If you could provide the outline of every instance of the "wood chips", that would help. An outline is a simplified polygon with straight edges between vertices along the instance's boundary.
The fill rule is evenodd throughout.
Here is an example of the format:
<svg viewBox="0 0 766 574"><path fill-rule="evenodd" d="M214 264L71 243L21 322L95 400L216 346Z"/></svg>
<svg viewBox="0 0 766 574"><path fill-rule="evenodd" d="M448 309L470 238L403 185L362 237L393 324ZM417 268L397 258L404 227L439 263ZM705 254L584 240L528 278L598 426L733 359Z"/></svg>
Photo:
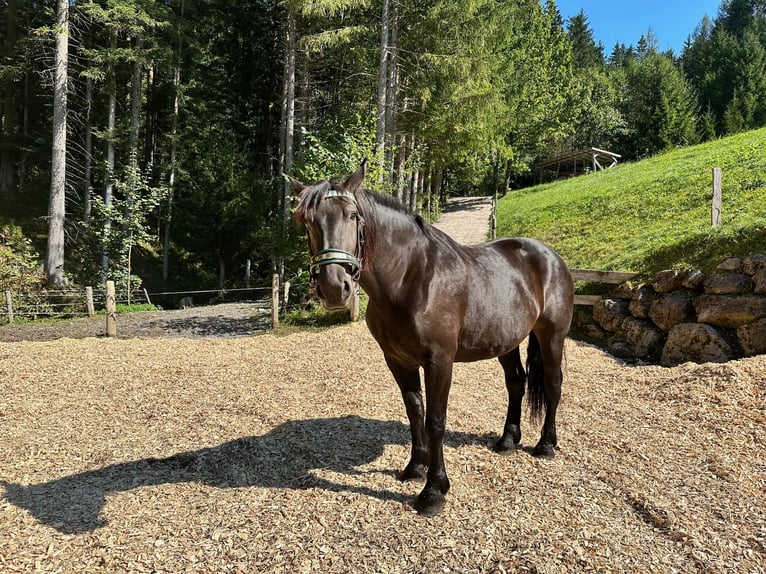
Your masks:
<svg viewBox="0 0 766 574"><path fill-rule="evenodd" d="M62 339L55 342L0 342L0 572L402 572L764 572L766 558L766 356L723 364L687 365L669 369L652 366L625 366L596 348L568 341L565 386L558 424L560 451L554 461L539 461L525 451L503 458L487 449L502 428L507 400L499 366L496 361L455 365L444 456L453 486L444 512L431 520L416 515L409 504L422 485L398 482L393 474L407 462L409 433L399 392L364 324L354 324L323 331L229 339ZM540 430L524 420L524 446L534 446Z"/></svg>

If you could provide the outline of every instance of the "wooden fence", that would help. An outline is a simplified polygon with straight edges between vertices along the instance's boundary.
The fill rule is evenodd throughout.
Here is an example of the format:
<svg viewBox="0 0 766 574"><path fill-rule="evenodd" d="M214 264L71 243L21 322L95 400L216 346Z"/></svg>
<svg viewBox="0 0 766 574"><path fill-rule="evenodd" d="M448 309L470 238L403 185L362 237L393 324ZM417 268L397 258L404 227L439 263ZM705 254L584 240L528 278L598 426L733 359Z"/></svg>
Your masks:
<svg viewBox="0 0 766 574"><path fill-rule="evenodd" d="M623 272L617 272L583 269L571 269L572 276L575 281L581 281L605 284L618 285L637 276L639 273ZM575 295L574 305L592 306L602 299L602 295Z"/></svg>
<svg viewBox="0 0 766 574"><path fill-rule="evenodd" d="M179 300L195 298L207 301L198 305L211 304L215 302L230 301L247 293L263 300L271 299L271 321L273 329L279 325L280 317L290 311L305 307L305 302L290 302L290 280L280 284L279 276L275 274L270 287L238 288L223 290L218 289L185 291L149 292L145 289L134 291L129 294L117 292L112 281L107 281L105 286L97 288L87 287L80 289L54 290L44 290L38 293L22 294L4 291L4 315L7 323L13 323L18 320L32 320L44 318L63 318L92 317L96 315L97 310L106 312L106 332L108 336L116 336L116 316L118 305L165 303L167 308L177 308ZM351 320L359 320L359 294L355 293L348 310ZM0 324L2 323L3 313L0 311Z"/></svg>
<svg viewBox="0 0 766 574"><path fill-rule="evenodd" d="M50 290L28 295L13 294L9 291L4 292L5 306L5 315L8 323L12 323L18 318L24 319L78 317L94 317L97 308L105 311L107 326L106 333L110 336L116 335L116 320L117 306L123 304L152 304L152 298L215 294L220 297L223 293L232 294L243 291L263 292L263 297L267 296L269 287L257 288L235 289L224 291L214 290L181 291L149 293L146 289L120 294L115 292L113 282L108 281L106 286L96 289L89 287L79 290ZM279 325L280 316L289 310L301 307L301 303L289 305L290 281L280 285L279 276L275 274L272 279L271 292L271 320L273 329ZM581 281L616 285L636 277L638 273L618 272L584 269L571 269L574 281ZM575 295L575 305L592 306L601 299L602 295ZM350 320L359 320L359 294L356 292L349 307Z"/></svg>
<svg viewBox="0 0 766 574"><path fill-rule="evenodd" d="M9 291L4 292L3 297L5 316L9 324L18 319L32 320L42 318L94 317L97 309L105 309L108 295L105 287L94 288L89 286L79 289L45 290L35 293L13 293ZM129 294L125 293L115 297L115 305L151 303L147 290L143 289L134 291Z"/></svg>

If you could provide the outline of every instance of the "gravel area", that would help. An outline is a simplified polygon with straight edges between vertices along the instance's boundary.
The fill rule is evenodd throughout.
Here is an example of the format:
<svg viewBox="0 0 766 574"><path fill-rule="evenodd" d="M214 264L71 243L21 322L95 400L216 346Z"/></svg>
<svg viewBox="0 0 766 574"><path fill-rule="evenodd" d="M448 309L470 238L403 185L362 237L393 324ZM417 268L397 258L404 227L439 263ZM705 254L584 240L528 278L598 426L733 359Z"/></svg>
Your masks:
<svg viewBox="0 0 766 574"><path fill-rule="evenodd" d="M150 337L172 338L176 337L195 338L204 337L221 338L242 337L262 332L271 328L271 317L270 302L252 301L194 307L178 310L149 311L117 315L117 328L118 338ZM54 322L20 323L0 326L0 342L6 342L28 340L44 341L66 338L103 337L106 332L106 317L101 315L93 318L78 318Z"/></svg>
<svg viewBox="0 0 766 574"><path fill-rule="evenodd" d="M539 573L602 572L760 573L766 563L766 356L717 365L626 366L593 346L567 342L567 369L559 418L560 451L553 461L536 460L526 449L504 458L488 449L502 427L506 404L502 374L496 360L455 366L444 455L452 484L444 512L431 520L416 515L409 504L422 485L395 480L409 453L409 434L400 395L368 330L359 322L322 331L281 332L229 339L200 338L70 339L0 344L0 572L392 572L534 572ZM540 429L523 420L524 447L534 445Z"/></svg>

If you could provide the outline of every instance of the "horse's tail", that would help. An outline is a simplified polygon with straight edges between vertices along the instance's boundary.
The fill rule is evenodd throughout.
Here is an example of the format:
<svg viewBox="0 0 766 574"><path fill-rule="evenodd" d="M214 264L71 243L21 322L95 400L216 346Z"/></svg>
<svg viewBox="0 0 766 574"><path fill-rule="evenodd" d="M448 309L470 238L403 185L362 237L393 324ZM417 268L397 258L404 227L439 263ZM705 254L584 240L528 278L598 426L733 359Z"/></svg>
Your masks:
<svg viewBox="0 0 766 574"><path fill-rule="evenodd" d="M527 404L531 418L534 422L539 422L544 408L544 397L543 374L544 366L539 341L534 332L530 332L528 340L527 361Z"/></svg>

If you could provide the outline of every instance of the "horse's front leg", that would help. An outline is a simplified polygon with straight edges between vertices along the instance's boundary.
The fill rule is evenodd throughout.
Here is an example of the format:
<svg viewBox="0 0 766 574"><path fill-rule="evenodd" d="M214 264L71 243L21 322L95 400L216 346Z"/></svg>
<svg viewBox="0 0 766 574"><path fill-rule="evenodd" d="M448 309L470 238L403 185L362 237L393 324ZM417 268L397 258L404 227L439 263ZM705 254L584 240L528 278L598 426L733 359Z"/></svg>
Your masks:
<svg viewBox="0 0 766 574"><path fill-rule="evenodd" d="M432 516L440 512L446 503L445 496L449 490L450 486L443 457L443 443L446 427L446 415L448 399L451 384L452 370L454 355L450 356L442 354L431 358L424 367L425 375L427 406L425 422L430 458L425 487L417 497L414 504L417 511L426 516Z"/></svg>
<svg viewBox="0 0 766 574"><path fill-rule="evenodd" d="M402 481L413 480L422 480L426 478L426 469L429 462L429 454L425 428L424 411L419 370L405 367L385 355L386 362L400 389L410 424L411 436L411 454L410 459L403 471L397 477Z"/></svg>

